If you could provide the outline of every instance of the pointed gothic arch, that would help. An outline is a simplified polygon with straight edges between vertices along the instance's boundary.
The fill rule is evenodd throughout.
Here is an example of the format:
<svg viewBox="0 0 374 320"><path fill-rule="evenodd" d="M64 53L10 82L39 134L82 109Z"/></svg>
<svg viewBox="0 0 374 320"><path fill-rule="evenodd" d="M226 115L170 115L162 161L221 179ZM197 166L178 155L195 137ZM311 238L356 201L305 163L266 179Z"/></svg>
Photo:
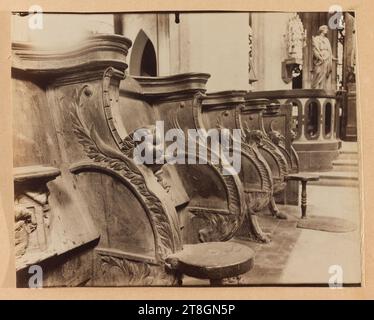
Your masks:
<svg viewBox="0 0 374 320"><path fill-rule="evenodd" d="M135 40L133 45L131 54L129 70L131 75L140 76L157 76L157 63L156 52L154 46L152 42L143 30L141 29L138 34Z"/></svg>

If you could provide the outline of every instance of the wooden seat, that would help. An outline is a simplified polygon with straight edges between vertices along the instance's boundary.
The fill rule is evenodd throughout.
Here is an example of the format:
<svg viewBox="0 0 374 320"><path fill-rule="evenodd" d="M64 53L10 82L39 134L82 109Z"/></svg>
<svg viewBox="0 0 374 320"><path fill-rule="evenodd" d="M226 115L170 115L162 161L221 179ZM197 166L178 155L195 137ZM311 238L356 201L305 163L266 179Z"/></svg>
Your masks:
<svg viewBox="0 0 374 320"><path fill-rule="evenodd" d="M307 200L307 192L306 190L307 182L312 181L317 181L319 180L319 176L315 174L306 172L300 172L298 173L290 174L286 176L286 180L290 181L292 180L297 181L301 181L302 186L301 203L302 218L306 218Z"/></svg>
<svg viewBox="0 0 374 320"><path fill-rule="evenodd" d="M232 242L209 242L197 244L184 245L182 250L168 257L166 261L171 267L174 270L180 274L180 284L182 284L182 276L186 275L201 279L209 279L212 285L222 285L223 279L237 276L247 272L253 267L254 261L254 251L244 245Z"/></svg>

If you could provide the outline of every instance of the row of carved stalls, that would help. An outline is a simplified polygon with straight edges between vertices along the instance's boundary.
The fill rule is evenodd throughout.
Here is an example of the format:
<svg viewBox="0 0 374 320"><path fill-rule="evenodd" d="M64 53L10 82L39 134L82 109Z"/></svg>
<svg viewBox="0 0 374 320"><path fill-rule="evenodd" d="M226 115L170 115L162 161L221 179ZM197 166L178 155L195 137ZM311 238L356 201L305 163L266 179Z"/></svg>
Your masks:
<svg viewBox="0 0 374 320"><path fill-rule="evenodd" d="M117 35L96 35L81 43L80 47L68 52L50 52L41 50L24 43L12 44L13 62L12 67L14 123L14 158L16 261L18 286L28 286L28 267L37 264L43 269L43 286L85 286L171 285L177 282L176 272L166 262L171 255L182 250L184 245L214 241L227 241L234 237L263 242L271 241L257 219L267 206L275 218L285 218L285 213L279 211L273 197L280 194L287 195L285 178L289 172L298 172L298 157L291 145L291 105L271 103L266 99L259 99L251 93L240 91L205 93L209 74L192 73L161 77L125 77L126 64L125 59L132 41ZM188 137L188 129L241 129L240 147L241 169L238 175L223 174L223 162L214 163L211 158L215 151L209 149L205 164L137 164L133 158L135 143L133 133L141 127L153 135L156 120L164 121L166 130L180 128Z"/></svg>

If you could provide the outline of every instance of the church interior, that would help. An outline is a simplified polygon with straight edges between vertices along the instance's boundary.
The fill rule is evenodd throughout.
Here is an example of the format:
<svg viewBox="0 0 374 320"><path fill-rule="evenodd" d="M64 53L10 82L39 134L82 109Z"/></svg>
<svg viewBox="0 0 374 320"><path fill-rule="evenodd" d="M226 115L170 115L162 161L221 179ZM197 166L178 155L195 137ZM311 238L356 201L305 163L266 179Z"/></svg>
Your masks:
<svg viewBox="0 0 374 320"><path fill-rule="evenodd" d="M91 287L136 286L302 286L361 285L361 226L359 170L359 139L357 125L355 12L328 13L324 12L158 12L152 13L79 14L48 13L28 14L12 13L12 70L15 251L17 287L30 287L30 266L39 265L43 271L43 287L87 286ZM138 164L132 159L136 145L133 132L145 127L152 135L156 121L163 121L166 129L179 129L187 135L189 130L229 129L241 131L240 151L241 169L237 175L224 175L222 163L153 164Z"/></svg>

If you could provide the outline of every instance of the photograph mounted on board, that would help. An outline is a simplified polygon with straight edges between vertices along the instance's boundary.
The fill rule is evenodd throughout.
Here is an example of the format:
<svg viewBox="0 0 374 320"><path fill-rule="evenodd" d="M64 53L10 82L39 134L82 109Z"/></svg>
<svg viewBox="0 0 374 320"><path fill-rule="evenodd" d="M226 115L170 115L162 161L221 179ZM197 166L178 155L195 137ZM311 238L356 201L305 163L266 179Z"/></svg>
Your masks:
<svg viewBox="0 0 374 320"><path fill-rule="evenodd" d="M356 81L356 33L355 12L193 12L113 13L48 13L37 7L29 12L12 12L12 66L14 215L15 249L17 287L27 288L44 287L210 286L312 286L335 287L361 285L361 215L360 208Z"/></svg>

